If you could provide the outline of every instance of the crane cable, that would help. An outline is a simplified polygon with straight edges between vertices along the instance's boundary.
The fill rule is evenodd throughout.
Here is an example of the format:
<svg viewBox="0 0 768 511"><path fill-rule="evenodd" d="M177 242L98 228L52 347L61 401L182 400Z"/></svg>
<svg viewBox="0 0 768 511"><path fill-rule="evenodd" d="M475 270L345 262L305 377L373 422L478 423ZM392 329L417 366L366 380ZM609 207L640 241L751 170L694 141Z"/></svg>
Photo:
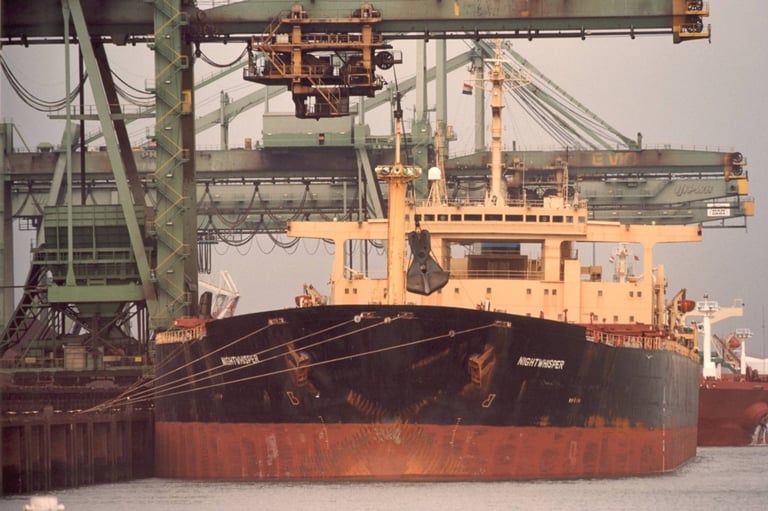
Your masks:
<svg viewBox="0 0 768 511"><path fill-rule="evenodd" d="M0 52L0 66L4 74L12 88L23 102L34 109L43 112L48 112L60 110L66 107L67 104L71 103L76 99L82 88L87 78L87 74L83 76L79 83L71 92L69 96L58 100L49 101L39 98L28 90L17 78Z"/></svg>

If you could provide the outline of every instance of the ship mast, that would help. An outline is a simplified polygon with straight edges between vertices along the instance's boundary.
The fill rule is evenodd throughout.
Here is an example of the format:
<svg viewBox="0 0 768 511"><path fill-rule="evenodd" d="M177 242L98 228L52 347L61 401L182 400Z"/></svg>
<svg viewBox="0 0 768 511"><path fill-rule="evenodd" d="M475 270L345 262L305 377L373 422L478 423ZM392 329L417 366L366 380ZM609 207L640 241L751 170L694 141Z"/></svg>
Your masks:
<svg viewBox="0 0 768 511"><path fill-rule="evenodd" d="M400 148L402 125L402 111L400 103L400 93L396 97L396 107L394 112L395 122L395 161L393 165L378 165L375 170L378 178L388 182L388 233L387 256L387 284L386 303L392 305L405 303L406 288L405 269L405 242L406 232L405 213L406 193L407 183L419 177L422 171L418 166L405 165L401 164Z"/></svg>
<svg viewBox="0 0 768 511"><path fill-rule="evenodd" d="M491 123L491 184L486 199L486 205L506 204L507 190L506 182L503 177L504 165L502 161L502 125L501 112L504 107L503 96L503 89L505 82L509 82L507 86L514 87L530 84L530 77L521 69L517 76L507 74L502 67L503 61L502 42L499 38L496 42L496 55L494 59L485 59L493 64L489 77L485 80L491 82L491 96L490 103L492 116Z"/></svg>
<svg viewBox="0 0 768 511"><path fill-rule="evenodd" d="M746 328L740 328L735 331L735 336L740 342L740 374L744 376L746 375L747 364L746 359L746 348L745 344L753 335L750 329Z"/></svg>
<svg viewBox="0 0 768 511"><path fill-rule="evenodd" d="M489 79L492 85L490 102L492 114L491 135L491 186L486 199L486 204L495 205L499 203L504 205L506 198L506 189L502 182L503 165L501 158L501 142L502 130L501 111L504 106L502 98L502 89L505 77L502 67L501 50L501 40L496 41L496 58L490 60L493 64Z"/></svg>

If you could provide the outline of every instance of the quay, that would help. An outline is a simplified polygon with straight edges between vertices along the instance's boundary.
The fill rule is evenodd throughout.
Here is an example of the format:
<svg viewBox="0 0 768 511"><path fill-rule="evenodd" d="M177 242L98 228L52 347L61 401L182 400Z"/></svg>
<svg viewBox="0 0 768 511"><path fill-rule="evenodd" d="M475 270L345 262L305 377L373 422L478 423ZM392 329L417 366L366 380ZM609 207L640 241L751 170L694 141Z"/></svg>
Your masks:
<svg viewBox="0 0 768 511"><path fill-rule="evenodd" d="M2 484L1 495L24 494L85 485L115 482L152 476L154 436L152 410L128 407L102 412L63 411L47 406L40 413L4 413L0 423L2 431L0 443L2 462L0 473Z"/></svg>
<svg viewBox="0 0 768 511"><path fill-rule="evenodd" d="M131 366L124 360L115 360L116 367L104 368L101 362L94 364L82 357L73 364L71 359L43 358L43 363L27 356L24 366L11 367L7 360L0 363L0 394L0 495L27 494L65 488L151 477L154 470L154 432L153 409L151 402L108 405L140 379L147 368L130 358L135 365Z"/></svg>

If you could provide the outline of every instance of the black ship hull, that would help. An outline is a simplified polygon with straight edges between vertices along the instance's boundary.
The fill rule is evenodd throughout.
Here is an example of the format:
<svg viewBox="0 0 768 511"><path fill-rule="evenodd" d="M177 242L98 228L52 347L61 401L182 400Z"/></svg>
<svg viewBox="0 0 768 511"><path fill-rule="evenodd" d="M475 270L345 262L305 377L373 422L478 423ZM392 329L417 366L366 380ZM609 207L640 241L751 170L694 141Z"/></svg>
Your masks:
<svg viewBox="0 0 768 511"><path fill-rule="evenodd" d="M627 343L622 347L588 337L586 327L522 316L446 307L361 305L299 308L246 315L207 323L204 334L194 335L186 330L157 340L156 427L156 474L161 477L262 480L299 479L494 479L606 477L671 471L695 455L698 396L698 363L679 349L660 343Z"/></svg>

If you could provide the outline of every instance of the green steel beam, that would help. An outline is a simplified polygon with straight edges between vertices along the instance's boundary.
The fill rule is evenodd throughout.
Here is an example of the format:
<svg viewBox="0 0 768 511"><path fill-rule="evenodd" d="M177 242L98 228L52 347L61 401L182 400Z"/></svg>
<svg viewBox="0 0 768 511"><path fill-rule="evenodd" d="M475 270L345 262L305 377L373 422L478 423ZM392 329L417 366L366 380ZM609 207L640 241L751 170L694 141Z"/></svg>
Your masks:
<svg viewBox="0 0 768 511"><path fill-rule="evenodd" d="M348 143L334 146L318 147L316 137L306 136L315 143L304 142L301 133L291 135L295 143L278 147L264 146L256 150L201 150L196 153L196 180L201 183L209 180L224 181L228 179L238 180L245 176L259 180L283 180L288 177L305 178L348 178L357 175L354 148L361 144L368 152L373 166L384 163L391 156L392 136L366 136L356 134L354 140L347 134ZM598 151L563 149L544 151L509 151L503 153L503 163L512 167L516 160L524 162L529 168L543 168L551 166L557 161L567 161L572 179L581 178L603 179L614 175L641 175L671 178L688 175L724 179L746 169L747 161L739 152L722 149L714 150L677 149L647 146L640 150L604 150ZM6 178L14 184L14 195L22 196L29 191L43 194L33 200L45 205L58 158L58 152L7 152ZM111 189L114 185L108 154L104 151L86 152L87 179L96 186L102 182ZM447 173L464 175L487 175L487 151L474 154L451 158L446 161ZM139 176L142 180L151 181L154 176L156 163L155 154L136 153ZM79 162L74 161L74 184L79 185Z"/></svg>
<svg viewBox="0 0 768 511"><path fill-rule="evenodd" d="M629 34L639 34L644 32L676 34L676 43L684 38L679 36L681 17L686 11L686 0L646 0L642 2L629 2L622 0L583 0L576 2L557 0L456 0L452 1L430 0L416 2L411 0L381 0L369 3L381 12L383 20L376 29L390 39L407 38L443 38L455 34L459 36L494 37L498 35L513 37L530 37L585 36L603 32L613 34L619 31ZM206 10L204 16L198 19L201 34L247 34L262 33L275 16L286 13L292 3L281 0L260 0L247 2L239 2ZM309 19L334 19L347 17L364 3L358 0L316 0L302 3ZM323 24L318 24L318 30L323 30ZM705 9L700 15L708 15Z"/></svg>
<svg viewBox="0 0 768 511"><path fill-rule="evenodd" d="M568 162L570 182L579 189L580 197L588 199L601 219L616 219L614 212L624 221L652 221L655 209L660 219L670 223L711 222L715 217L676 215L696 203L695 211L704 212L706 204L725 198L730 202L749 202L744 157L736 152L700 151L647 148L642 150L607 151L521 151L504 153L504 163L509 169L523 161L527 169L526 185L530 192L547 191L547 173L559 162ZM380 138L366 140L360 132L355 134L354 145L331 147L303 146L300 151L293 147L264 148L250 151L199 151L197 161L197 195L202 199L196 223L204 226L209 216L223 215L223 219L244 217L243 203L248 204L257 184L259 192L252 210L253 217L242 228L276 232L281 228L271 220L278 217L292 217L304 213L320 219L359 209L358 172L392 160L391 150L380 149L387 141ZM15 153L7 156L11 169L7 177L15 187L12 210L20 217L39 217L42 213L35 205L44 202L56 157L42 153ZM488 155L484 152L473 156L449 159L446 163L448 177L481 189L486 176ZM92 190L94 204L109 203L114 184L110 184L109 161L103 153L87 153L88 178L100 183L101 188ZM139 157L139 172L143 179L151 179L155 158ZM367 209L373 217L380 216L375 202L380 192L369 187ZM732 209L732 216L750 216L746 210ZM646 212L633 219L632 207ZM155 202L155 191L149 190L148 203ZM366 172L368 186L371 186L370 172ZM310 198L304 198L308 183ZM217 228L227 229L223 221Z"/></svg>
<svg viewBox="0 0 768 511"><path fill-rule="evenodd" d="M187 307L185 311L180 311L173 319L183 315L198 317L198 277L199 269L198 264L197 249L196 172L196 136L194 112L195 96L194 66L190 65L181 69L181 79L182 97L185 102L182 106L182 115L179 119L185 156L182 161L182 194L185 199L186 204L182 211L182 229L184 246L190 250L180 255L179 265L183 267L183 278ZM189 44L185 44L185 33L182 33L181 53L185 56L189 63L193 61L193 47ZM182 0L182 5L188 5L192 3Z"/></svg>
<svg viewBox="0 0 768 511"><path fill-rule="evenodd" d="M529 168L546 168L558 160L568 163L571 179L584 178L604 179L610 175L632 174L643 175L678 176L685 174L703 174L728 178L734 171L738 176L746 162L740 152L730 151L673 149L666 147L645 147L640 150L576 150L567 148L553 151L505 151L502 156L504 165L512 168L517 160ZM470 155L453 158L447 164L447 172L462 169L475 169L484 175L488 173L484 167L488 158L487 153L477 153Z"/></svg>
<svg viewBox="0 0 768 511"><path fill-rule="evenodd" d="M421 38L566 37L586 37L597 35L671 34L675 42L709 36L709 30L702 21L708 14L708 2L701 2L701 10L690 12L687 0L648 0L633 2L622 0L586 0L574 1L552 0L423 0L378 0L369 3L382 13L383 20L376 28L389 39ZM243 39L264 32L275 17L288 12L294 2L290 0L253 0L233 3L205 10L190 8L189 38L194 41ZM92 36L108 39L118 44L152 39L155 30L153 2L142 0L107 2L100 0L82 0ZM6 0L1 4L2 40L3 44L28 44L38 42L59 42L63 36L60 11L56 2L31 2L27 0ZM365 2L358 0L309 0L301 2L309 18L322 19L347 18ZM323 24L317 24L318 31L324 30Z"/></svg>
<svg viewBox="0 0 768 511"><path fill-rule="evenodd" d="M13 151L13 124L0 123L0 182L2 186L0 193L0 213L4 224L0 232L0 260L3 264L3 269L0 273L0 325L5 325L13 313L14 303L14 259L12 198L12 183L7 174L6 154Z"/></svg>
<svg viewBox="0 0 768 511"><path fill-rule="evenodd" d="M85 17L79 0L63 0L69 4L69 11L78 39L86 68L92 84L92 94L96 104L109 158L130 238L133 251L138 267L146 300L150 304L154 302L155 296L155 291L150 279L150 274L144 242L136 217L136 207L143 207L143 204L134 204L134 198L129 185L130 179L126 172L120 150L131 151L130 147L119 147L118 138L111 116L108 98L101 72L91 41Z"/></svg>
<svg viewBox="0 0 768 511"><path fill-rule="evenodd" d="M193 315L197 300L196 292L197 272L189 269L195 262L195 238L189 235L195 228L194 160L193 103L189 48L182 36L188 21L188 13L183 10L181 0L154 0L154 38L156 93L156 117L155 134L157 159L153 178L156 184L157 197L154 230L157 237L157 257L152 273L157 289L157 304L150 309L151 327L157 330L168 329L176 318Z"/></svg>
<svg viewBox="0 0 768 511"><path fill-rule="evenodd" d="M119 153L122 161L134 204L144 206L143 187L139 180L135 161L129 137L127 132L125 119L121 117L122 111L106 52L103 44L99 43L92 45L101 77L104 82L104 90L110 111L115 135L120 149Z"/></svg>
<svg viewBox="0 0 768 511"><path fill-rule="evenodd" d="M65 189L64 184L66 181L66 175L67 145L70 147L69 151L73 150L76 141L80 132L79 126L69 122L64 129L60 146L62 149L58 154L53 174L49 188L50 192L44 204L47 206L56 206L64 202L65 198Z"/></svg>

